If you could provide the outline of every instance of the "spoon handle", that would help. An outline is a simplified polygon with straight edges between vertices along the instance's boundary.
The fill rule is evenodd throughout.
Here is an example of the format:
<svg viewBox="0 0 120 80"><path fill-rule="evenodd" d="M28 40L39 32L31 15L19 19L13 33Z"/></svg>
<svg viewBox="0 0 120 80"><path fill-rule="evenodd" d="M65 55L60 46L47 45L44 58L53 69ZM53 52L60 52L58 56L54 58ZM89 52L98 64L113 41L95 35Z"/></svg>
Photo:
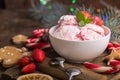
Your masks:
<svg viewBox="0 0 120 80"><path fill-rule="evenodd" d="M72 77L74 76L70 75L69 78L69 80L73 80Z"/></svg>

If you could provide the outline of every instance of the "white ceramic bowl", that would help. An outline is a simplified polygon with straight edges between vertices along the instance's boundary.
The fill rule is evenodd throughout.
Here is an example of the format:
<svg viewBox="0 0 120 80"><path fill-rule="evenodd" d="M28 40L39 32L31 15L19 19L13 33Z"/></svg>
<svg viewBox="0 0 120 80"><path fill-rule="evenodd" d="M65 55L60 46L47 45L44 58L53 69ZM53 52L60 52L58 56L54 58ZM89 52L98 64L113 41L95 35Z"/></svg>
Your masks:
<svg viewBox="0 0 120 80"><path fill-rule="evenodd" d="M104 27L105 34L106 36L97 40L80 41L72 41L60 39L53 36L53 33L57 27L58 26L52 26L54 27L50 28L49 32L49 36L51 44L55 51L61 56L67 59L68 61L76 63L87 61L91 60L97 57L104 52L109 42L111 33L110 29L106 27Z"/></svg>

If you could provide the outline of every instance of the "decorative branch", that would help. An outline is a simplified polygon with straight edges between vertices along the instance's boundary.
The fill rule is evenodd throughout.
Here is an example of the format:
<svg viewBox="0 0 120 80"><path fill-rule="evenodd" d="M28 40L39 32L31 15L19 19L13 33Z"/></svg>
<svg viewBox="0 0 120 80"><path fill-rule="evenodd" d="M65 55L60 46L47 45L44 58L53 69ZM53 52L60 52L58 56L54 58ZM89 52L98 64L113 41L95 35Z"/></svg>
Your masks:
<svg viewBox="0 0 120 80"><path fill-rule="evenodd" d="M33 9L34 7L35 12L40 13L41 13L41 11L37 9L37 8L34 1L35 0L31 0L31 5Z"/></svg>

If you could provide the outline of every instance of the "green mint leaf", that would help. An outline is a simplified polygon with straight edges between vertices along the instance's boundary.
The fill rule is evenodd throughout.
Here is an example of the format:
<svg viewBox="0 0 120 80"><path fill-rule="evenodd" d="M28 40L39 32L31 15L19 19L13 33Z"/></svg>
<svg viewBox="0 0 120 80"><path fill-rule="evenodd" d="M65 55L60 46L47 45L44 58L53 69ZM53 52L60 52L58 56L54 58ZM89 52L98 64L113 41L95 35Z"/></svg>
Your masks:
<svg viewBox="0 0 120 80"><path fill-rule="evenodd" d="M91 18L89 18L85 20L85 24L87 24L93 21L93 19Z"/></svg>
<svg viewBox="0 0 120 80"><path fill-rule="evenodd" d="M85 16L87 15L83 14L80 10L77 10L76 13L76 18L79 24L79 26L83 27L84 26L89 23L93 21L93 19L91 18L87 18L86 20Z"/></svg>
<svg viewBox="0 0 120 80"><path fill-rule="evenodd" d="M80 21L79 24L81 27L85 26L85 25L84 21Z"/></svg>
<svg viewBox="0 0 120 80"><path fill-rule="evenodd" d="M81 11L77 11L76 13L76 17L78 22L83 21L85 21L85 18L84 13L83 15Z"/></svg>

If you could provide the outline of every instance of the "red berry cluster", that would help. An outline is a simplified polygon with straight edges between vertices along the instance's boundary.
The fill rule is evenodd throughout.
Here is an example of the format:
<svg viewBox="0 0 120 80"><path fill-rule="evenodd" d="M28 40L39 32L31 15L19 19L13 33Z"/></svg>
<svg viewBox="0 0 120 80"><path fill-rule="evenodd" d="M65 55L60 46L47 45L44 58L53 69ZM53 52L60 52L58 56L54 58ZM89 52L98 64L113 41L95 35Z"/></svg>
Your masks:
<svg viewBox="0 0 120 80"><path fill-rule="evenodd" d="M45 58L45 52L43 50L39 49L35 49L32 53L32 59L35 61L31 61L30 58L31 57L26 56L22 57L18 62L18 64L21 68L22 67L21 73L22 72L24 74L31 73L35 71L36 69L36 64L33 62L43 62Z"/></svg>
<svg viewBox="0 0 120 80"><path fill-rule="evenodd" d="M89 12L83 11L82 12L84 15L86 19L92 18L93 19L92 23L97 25L102 26L103 25L103 21L100 17L96 16L92 16Z"/></svg>
<svg viewBox="0 0 120 80"><path fill-rule="evenodd" d="M107 47L109 51L112 51L114 49L120 49L120 44L118 43L108 43L108 46Z"/></svg>

